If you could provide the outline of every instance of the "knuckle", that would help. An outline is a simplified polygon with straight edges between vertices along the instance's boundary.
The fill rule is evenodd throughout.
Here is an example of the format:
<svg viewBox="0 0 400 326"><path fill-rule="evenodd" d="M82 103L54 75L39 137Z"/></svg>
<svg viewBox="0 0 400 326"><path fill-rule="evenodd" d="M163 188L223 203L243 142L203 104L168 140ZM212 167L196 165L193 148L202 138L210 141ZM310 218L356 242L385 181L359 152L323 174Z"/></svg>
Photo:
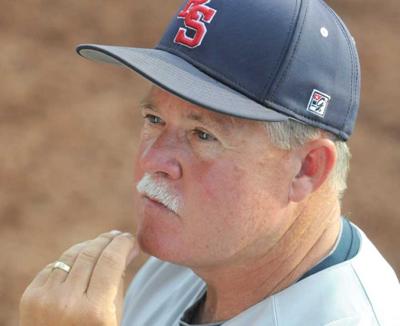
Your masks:
<svg viewBox="0 0 400 326"><path fill-rule="evenodd" d="M71 248L75 253L75 251L79 251L86 246L89 242L90 241L85 241L78 243L72 246Z"/></svg>
<svg viewBox="0 0 400 326"><path fill-rule="evenodd" d="M122 259L122 255L120 254L108 251L104 251L101 257L102 262L107 265L112 266L120 263Z"/></svg>
<svg viewBox="0 0 400 326"><path fill-rule="evenodd" d="M45 296L40 294L41 293L34 292L27 290L29 291L25 291L20 301L20 309L26 311L42 312L43 311L49 309L50 302L49 301Z"/></svg>
<svg viewBox="0 0 400 326"><path fill-rule="evenodd" d="M121 249L128 248L132 247L134 244L134 239L131 235L127 234L122 235L124 236L120 236L116 238L113 240L117 245L117 246L121 248Z"/></svg>
<svg viewBox="0 0 400 326"><path fill-rule="evenodd" d="M90 250L82 250L84 251L80 252L79 257L81 259L88 262L93 262L97 260L98 256L96 253Z"/></svg>
<svg viewBox="0 0 400 326"><path fill-rule="evenodd" d="M73 261L77 255L76 253L69 252L65 252L60 258L59 260L65 263L68 263Z"/></svg>
<svg viewBox="0 0 400 326"><path fill-rule="evenodd" d="M62 259L66 259L69 260L74 259L79 252L84 248L87 243L88 242L82 242L72 246L65 251L63 253L61 256Z"/></svg>

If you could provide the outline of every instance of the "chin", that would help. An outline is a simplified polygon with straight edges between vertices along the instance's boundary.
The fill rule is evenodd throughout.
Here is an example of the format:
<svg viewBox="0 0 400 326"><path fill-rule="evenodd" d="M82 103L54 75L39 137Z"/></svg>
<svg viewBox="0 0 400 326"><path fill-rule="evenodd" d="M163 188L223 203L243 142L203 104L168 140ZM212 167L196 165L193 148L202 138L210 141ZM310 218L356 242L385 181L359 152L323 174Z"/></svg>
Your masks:
<svg viewBox="0 0 400 326"><path fill-rule="evenodd" d="M181 265L186 265L186 261L185 256L193 256L186 250L190 247L183 244L179 235L180 234L175 225L171 225L167 223L162 223L159 219L155 222L150 219L140 221L139 225L138 223L136 235L137 241L142 251L147 254L155 257L161 260Z"/></svg>
<svg viewBox="0 0 400 326"><path fill-rule="evenodd" d="M207 267L214 267L224 263L224 257L212 257L211 253L207 253L202 250L198 251L193 245L193 242L187 244L175 235L171 234L171 237L165 233L161 235L156 232L145 229L139 227L136 235L138 244L143 252L149 255L164 261L189 268L194 269Z"/></svg>
<svg viewBox="0 0 400 326"><path fill-rule="evenodd" d="M140 233L137 233L137 240L140 247L143 252L149 255L157 258L163 261L166 261L175 264L190 267L191 263L189 259L185 258L185 253L178 249L176 245L164 242L157 238Z"/></svg>

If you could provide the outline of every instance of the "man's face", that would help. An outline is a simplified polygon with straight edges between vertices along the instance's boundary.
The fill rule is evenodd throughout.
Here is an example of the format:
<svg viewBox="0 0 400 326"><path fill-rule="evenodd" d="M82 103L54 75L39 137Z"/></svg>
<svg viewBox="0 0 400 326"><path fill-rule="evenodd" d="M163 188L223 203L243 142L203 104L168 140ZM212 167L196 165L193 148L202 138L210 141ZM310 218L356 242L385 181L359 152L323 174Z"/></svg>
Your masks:
<svg viewBox="0 0 400 326"><path fill-rule="evenodd" d="M140 246L144 251L161 259L193 267L205 267L252 259L263 254L276 242L279 235L287 226L284 216L287 214L289 186L292 179L293 164L290 158L290 153L277 149L270 144L263 124L259 122L236 118L213 112L187 102L160 89L154 87L142 106L144 121L136 164L135 181L142 184L150 178L150 184L154 186L151 195L145 192L137 193L136 203L138 220L137 227L137 236ZM148 197L158 197L161 201L167 198L176 204L176 213Z"/></svg>

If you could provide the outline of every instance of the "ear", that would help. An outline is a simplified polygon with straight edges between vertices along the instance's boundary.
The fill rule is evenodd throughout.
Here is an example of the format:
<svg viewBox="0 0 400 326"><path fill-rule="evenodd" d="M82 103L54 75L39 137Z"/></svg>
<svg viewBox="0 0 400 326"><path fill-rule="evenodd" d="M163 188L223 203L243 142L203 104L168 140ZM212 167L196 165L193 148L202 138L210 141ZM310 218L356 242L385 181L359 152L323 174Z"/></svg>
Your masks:
<svg viewBox="0 0 400 326"><path fill-rule="evenodd" d="M306 198L309 195L314 192L326 181L336 162L336 149L334 144L331 140L324 138L320 138L306 144L295 152L296 159L300 163L297 165L299 169L292 181L289 192L289 200L295 202L299 202Z"/></svg>

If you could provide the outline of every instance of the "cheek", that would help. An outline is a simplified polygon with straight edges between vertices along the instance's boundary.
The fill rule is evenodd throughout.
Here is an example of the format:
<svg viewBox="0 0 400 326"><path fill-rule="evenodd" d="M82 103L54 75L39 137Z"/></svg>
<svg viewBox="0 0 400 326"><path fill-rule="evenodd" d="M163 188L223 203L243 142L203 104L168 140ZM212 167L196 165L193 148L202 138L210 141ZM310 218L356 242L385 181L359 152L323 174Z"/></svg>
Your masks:
<svg viewBox="0 0 400 326"><path fill-rule="evenodd" d="M205 163L195 169L198 173L193 176L195 182L191 185L187 185L194 191L194 196L190 196L194 201L194 208L197 209L209 225L213 225L216 229L222 231L230 228L230 232L243 233L253 233L257 228L261 227L266 228L264 224L273 222L280 208L285 205L287 196L286 191L282 177L279 173L271 171L271 167L269 167L270 174L263 171L269 168L265 166L251 165L245 162L242 165L232 164L232 160L223 160L209 164Z"/></svg>
<svg viewBox="0 0 400 326"><path fill-rule="evenodd" d="M196 209L200 208L200 212L208 222L216 227L219 225L222 227L232 226L235 222L235 216L242 214L238 211L244 209L245 203L248 196L247 192L249 179L247 173L243 170L229 161L224 161L220 161L211 163L203 163L194 169L197 173L193 176L193 182L187 186L193 191L193 195L189 198L193 198Z"/></svg>
<svg viewBox="0 0 400 326"><path fill-rule="evenodd" d="M240 171L237 167L228 162L220 161L217 163L208 163L202 164L198 168L193 170L198 172L194 176L195 183L199 186L198 188L204 198L212 201L219 198L230 197L237 197L236 193L237 189L244 178L244 172Z"/></svg>

